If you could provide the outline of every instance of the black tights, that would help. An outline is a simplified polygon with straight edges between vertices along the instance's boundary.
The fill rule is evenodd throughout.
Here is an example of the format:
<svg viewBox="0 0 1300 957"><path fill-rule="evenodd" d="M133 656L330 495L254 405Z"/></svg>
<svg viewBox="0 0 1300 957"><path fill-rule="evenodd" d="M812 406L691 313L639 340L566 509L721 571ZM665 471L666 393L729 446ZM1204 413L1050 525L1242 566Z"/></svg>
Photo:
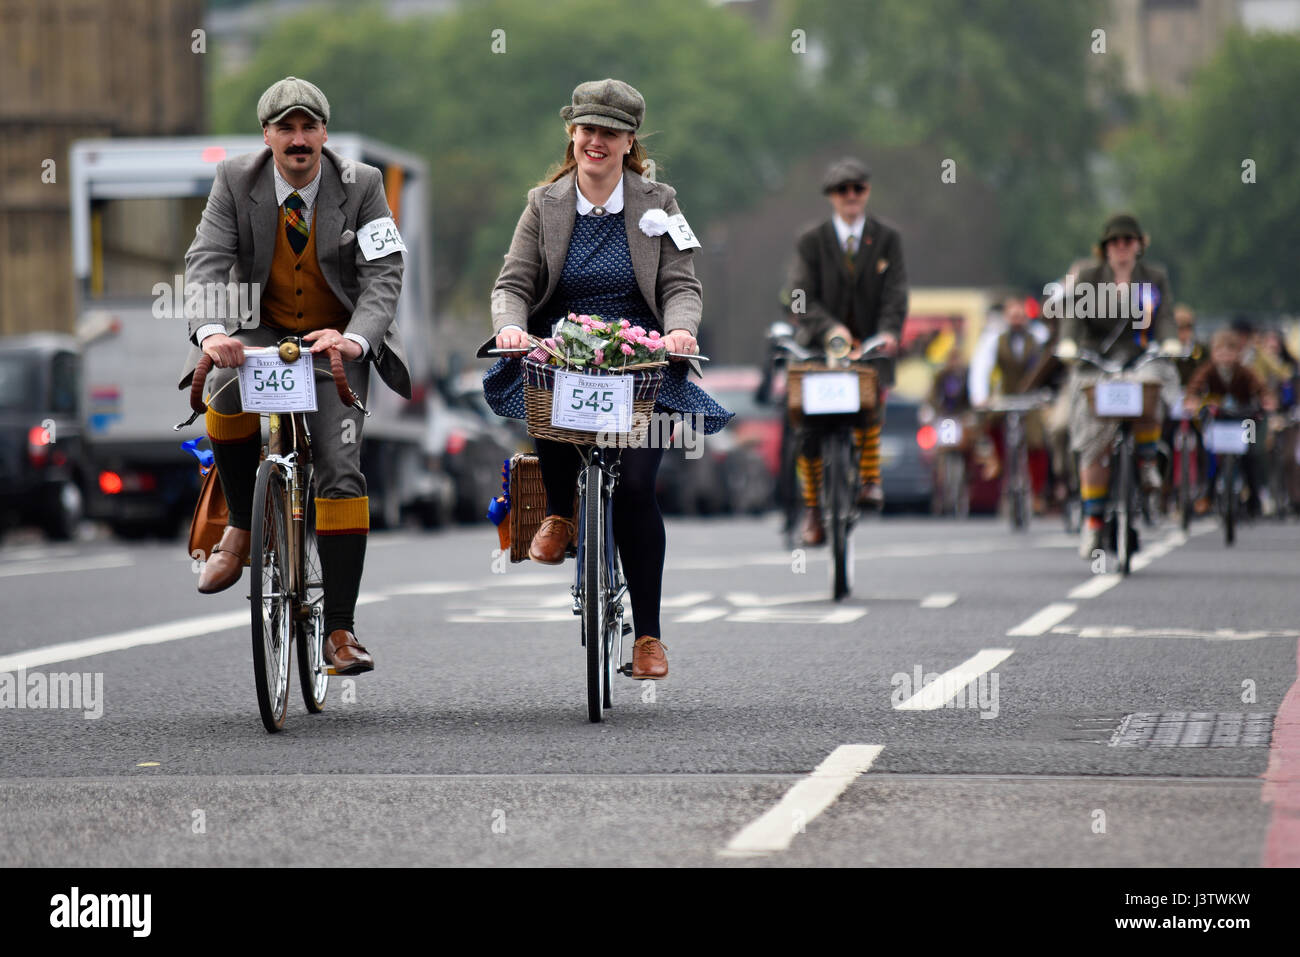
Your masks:
<svg viewBox="0 0 1300 957"><path fill-rule="evenodd" d="M630 597L636 636L661 637L659 615L666 543L663 519L655 492L656 479L663 452L663 448L628 448L621 450L619 472L613 503L613 531ZM574 490L582 461L575 445L539 439L536 443L547 499L546 513L573 519Z"/></svg>

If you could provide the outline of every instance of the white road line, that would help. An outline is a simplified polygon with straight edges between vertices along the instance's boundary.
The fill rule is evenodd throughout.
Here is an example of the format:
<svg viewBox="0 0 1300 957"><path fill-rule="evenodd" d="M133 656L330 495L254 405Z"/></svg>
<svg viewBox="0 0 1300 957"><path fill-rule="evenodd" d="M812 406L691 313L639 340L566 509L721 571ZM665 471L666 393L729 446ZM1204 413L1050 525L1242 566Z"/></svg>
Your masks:
<svg viewBox="0 0 1300 957"><path fill-rule="evenodd" d="M955 593L935 593L923 597L920 601L919 607L924 608L945 608L950 606L956 602L959 596Z"/></svg>
<svg viewBox="0 0 1300 957"><path fill-rule="evenodd" d="M237 626L250 627L250 616L248 609L191 618L92 638L46 646L12 654L0 656L0 672L29 668L146 645L158 644L229 629Z"/></svg>
<svg viewBox="0 0 1300 957"><path fill-rule="evenodd" d="M1289 629L1240 631L1232 629L1199 629L1175 627L1146 628L1118 625L1074 626L1061 625L1052 629L1053 634L1070 635L1083 638L1189 638L1215 641L1236 640L1251 640L1267 638L1300 638L1300 631Z"/></svg>
<svg viewBox="0 0 1300 957"><path fill-rule="evenodd" d="M1120 583L1123 579L1122 575L1115 573L1095 575L1092 579L1077 586L1068 593L1067 597L1073 599L1088 599L1096 597Z"/></svg>
<svg viewBox="0 0 1300 957"><path fill-rule="evenodd" d="M1074 603L1051 603L1018 625L1006 632L1007 636L1036 636L1041 635L1071 615L1078 608Z"/></svg>
<svg viewBox="0 0 1300 957"><path fill-rule="evenodd" d="M711 621L724 616L728 613L728 609L712 607L699 607L691 610L673 619L673 623L677 624L688 623L701 623Z"/></svg>
<svg viewBox="0 0 1300 957"><path fill-rule="evenodd" d="M712 593L706 592L688 592L661 599L661 607L668 608L683 608L713 599Z"/></svg>
<svg viewBox="0 0 1300 957"><path fill-rule="evenodd" d="M962 692L965 687L1012 655L1014 649L983 649L973 657L944 673L896 706L894 710L907 710L914 711L939 709Z"/></svg>
<svg viewBox="0 0 1300 957"><path fill-rule="evenodd" d="M479 590L482 586L467 582L423 582L389 587L384 589L385 594L394 596L415 595L436 595L475 591Z"/></svg>
<svg viewBox="0 0 1300 957"><path fill-rule="evenodd" d="M147 645L159 644L240 627L250 628L250 611L244 610L200 616L79 640L34 648L0 657L0 672L34 667ZM358 597L357 606L388 600L385 596L366 592Z"/></svg>
<svg viewBox="0 0 1300 957"><path fill-rule="evenodd" d="M134 559L124 552L106 555L67 559L50 559L6 565L0 568L0 578L14 576L92 570L117 567L126 567L135 565Z"/></svg>
<svg viewBox="0 0 1300 957"><path fill-rule="evenodd" d="M496 608L483 608L472 614L450 615L444 620L453 623L480 624L499 623L533 623L574 621L575 617L569 609L550 611L534 608Z"/></svg>
<svg viewBox="0 0 1300 957"><path fill-rule="evenodd" d="M744 593L732 592L725 595L727 601L738 608L755 607L768 607L789 604L826 601L827 595L825 590L812 592L764 596L754 593Z"/></svg>
<svg viewBox="0 0 1300 957"><path fill-rule="evenodd" d="M840 745L806 777L794 785L777 804L738 833L718 855L725 857L753 857L781 851L788 847L796 834L828 807L863 773L867 771L884 747L880 745Z"/></svg>

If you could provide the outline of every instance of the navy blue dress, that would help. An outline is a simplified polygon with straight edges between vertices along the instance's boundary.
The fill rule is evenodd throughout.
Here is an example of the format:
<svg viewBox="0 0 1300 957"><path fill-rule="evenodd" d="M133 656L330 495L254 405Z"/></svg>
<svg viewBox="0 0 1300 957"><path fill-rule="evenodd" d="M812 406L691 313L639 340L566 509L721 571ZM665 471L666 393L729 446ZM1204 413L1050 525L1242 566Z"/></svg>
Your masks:
<svg viewBox="0 0 1300 957"><path fill-rule="evenodd" d="M646 303L637 284L630 255L623 211L602 216L581 215L574 209L575 223L562 274L552 299L553 310L547 326L570 313L598 315L606 319L625 319L650 331L665 332ZM688 366L683 362L671 362L667 368L654 408L661 413L703 414L704 434L715 434L734 416L687 378ZM521 359L502 357L483 376L484 393L490 407L500 416L525 418Z"/></svg>

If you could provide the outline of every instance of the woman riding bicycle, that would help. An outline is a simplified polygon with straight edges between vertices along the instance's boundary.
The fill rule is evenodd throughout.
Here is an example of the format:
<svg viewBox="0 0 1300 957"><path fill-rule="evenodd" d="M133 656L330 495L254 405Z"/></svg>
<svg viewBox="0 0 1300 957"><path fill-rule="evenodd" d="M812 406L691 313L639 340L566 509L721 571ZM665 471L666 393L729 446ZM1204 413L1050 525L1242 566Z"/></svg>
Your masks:
<svg viewBox="0 0 1300 957"><path fill-rule="evenodd" d="M1097 265L1080 271L1073 285L1072 305L1065 313L1057 355L1064 360L1074 360L1082 348L1111 360L1125 362L1157 343L1170 356L1180 351L1172 315L1173 300L1164 268L1140 261L1148 242L1134 216L1119 213L1108 218L1099 243ZM1114 420L1098 419L1081 388L1098 381L1099 371L1076 366L1069 379L1071 448L1079 455L1082 507L1085 518L1081 528L1080 556L1088 560L1101 545L1110 470L1107 454L1118 428ZM1160 422L1158 409L1155 418L1140 418L1132 428L1143 485L1153 490L1163 483L1156 459ZM1176 388L1176 373L1164 363L1152 362L1135 372L1136 379L1160 382L1162 386Z"/></svg>
<svg viewBox="0 0 1300 957"><path fill-rule="evenodd" d="M680 214L673 188L644 178L651 165L636 135L646 108L640 93L622 81L607 79L580 84L562 113L569 138L565 159L531 192L492 293L492 315L497 348L526 350L527 336L548 337L556 321L572 313L627 320L662 335L668 352L694 354L702 309L701 287L694 273L690 242L665 231L664 221ZM659 618L666 534L654 487L664 448L624 448L614 500L614 535L628 587L637 637L633 650L633 678L664 678L668 671ZM531 544L529 558L545 564L559 564L576 536L573 514L574 491L581 460L575 445L537 438L536 443L546 494L546 515ZM687 379L686 363L671 364L657 398L655 412L702 416L704 434L717 433L733 416ZM501 358L483 376L485 396L497 415L524 418L521 360Z"/></svg>

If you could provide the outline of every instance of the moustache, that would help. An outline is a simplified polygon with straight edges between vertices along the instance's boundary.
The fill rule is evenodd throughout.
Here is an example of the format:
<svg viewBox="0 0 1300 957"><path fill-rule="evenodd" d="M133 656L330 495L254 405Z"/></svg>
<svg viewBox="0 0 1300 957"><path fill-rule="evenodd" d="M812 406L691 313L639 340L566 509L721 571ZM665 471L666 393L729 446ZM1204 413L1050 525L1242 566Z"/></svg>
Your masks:
<svg viewBox="0 0 1300 957"><path fill-rule="evenodd" d="M304 147L288 147L285 151L286 155L311 155L313 151L310 147Z"/></svg>

